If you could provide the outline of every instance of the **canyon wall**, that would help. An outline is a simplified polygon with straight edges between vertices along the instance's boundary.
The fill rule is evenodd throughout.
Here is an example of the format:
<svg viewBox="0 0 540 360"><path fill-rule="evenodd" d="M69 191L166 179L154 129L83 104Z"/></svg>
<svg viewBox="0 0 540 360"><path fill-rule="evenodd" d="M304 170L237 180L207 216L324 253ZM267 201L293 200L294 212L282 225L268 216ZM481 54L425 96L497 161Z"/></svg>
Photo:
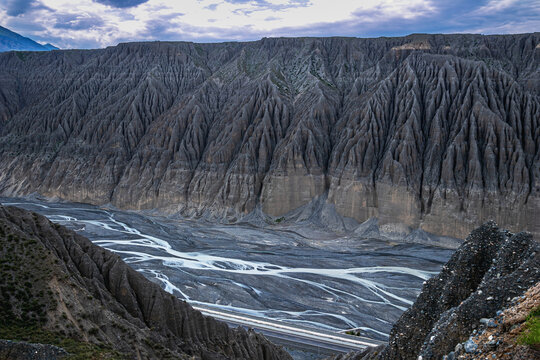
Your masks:
<svg viewBox="0 0 540 360"><path fill-rule="evenodd" d="M36 192L52 197L132 209L158 209L190 216L206 216L235 221L257 208L277 218L323 194L339 214L361 222L377 216L380 225L400 223L441 235L462 237L489 218L512 230L527 230L540 235L540 56L540 33L502 36L462 35L414 35L398 38L272 38L243 43L198 44L183 42L129 43L98 50L73 50L46 52L12 52L0 54L0 194L15 197Z"/></svg>

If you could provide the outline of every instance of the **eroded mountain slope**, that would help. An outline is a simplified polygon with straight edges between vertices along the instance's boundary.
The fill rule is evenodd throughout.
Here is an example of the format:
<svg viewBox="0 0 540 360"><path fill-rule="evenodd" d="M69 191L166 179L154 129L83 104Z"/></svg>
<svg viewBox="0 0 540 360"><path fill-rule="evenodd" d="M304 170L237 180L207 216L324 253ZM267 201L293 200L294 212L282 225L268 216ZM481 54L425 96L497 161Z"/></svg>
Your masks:
<svg viewBox="0 0 540 360"><path fill-rule="evenodd" d="M461 35L413 35L401 38L278 38L246 43L199 44L187 43L130 43L99 50L1 54L0 59L0 192L12 196L36 192L65 199L137 209L154 208L236 220L259 207L267 214L278 217L324 194L340 214L361 221L376 216L380 224L401 223L443 235L462 237L488 217L510 228L540 232L535 215L539 211L540 139L540 34L499 36Z"/></svg>

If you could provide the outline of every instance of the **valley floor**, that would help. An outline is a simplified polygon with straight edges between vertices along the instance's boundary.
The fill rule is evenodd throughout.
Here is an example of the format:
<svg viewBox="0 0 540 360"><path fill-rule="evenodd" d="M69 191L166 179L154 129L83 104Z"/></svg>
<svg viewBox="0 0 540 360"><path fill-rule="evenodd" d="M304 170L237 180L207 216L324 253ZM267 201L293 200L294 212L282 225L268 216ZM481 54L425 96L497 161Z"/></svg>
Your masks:
<svg viewBox="0 0 540 360"><path fill-rule="evenodd" d="M416 298L424 281L437 273L451 255L452 250L415 244L398 244L378 239L361 238L353 232L338 234L317 228L303 228L301 232L294 225L258 227L250 225L225 225L198 221L171 219L96 207L82 204L39 201L34 199L20 199L0 198L0 203L25 208L46 216L52 221L68 227L87 237L95 243L117 253L134 268L170 292L196 306L200 306L334 332L357 329L360 334L368 338L385 341L392 325Z"/></svg>

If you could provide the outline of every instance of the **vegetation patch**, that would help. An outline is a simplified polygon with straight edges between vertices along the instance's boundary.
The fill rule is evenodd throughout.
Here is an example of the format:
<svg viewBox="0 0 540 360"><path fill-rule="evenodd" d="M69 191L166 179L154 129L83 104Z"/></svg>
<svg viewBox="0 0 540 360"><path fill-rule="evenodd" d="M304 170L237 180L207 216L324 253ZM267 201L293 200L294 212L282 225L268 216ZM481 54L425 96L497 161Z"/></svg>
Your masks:
<svg viewBox="0 0 540 360"><path fill-rule="evenodd" d="M11 325L3 324L0 325L0 338L5 339L19 341L24 341L32 343L49 344L62 348L70 354L63 359L74 360L85 360L89 359L98 360L104 359L111 360L122 360L127 358L125 356L112 349L108 346L95 344L82 341L67 337L57 332L49 331L34 323L28 322L19 322Z"/></svg>
<svg viewBox="0 0 540 360"><path fill-rule="evenodd" d="M540 348L540 306L534 308L528 316L525 325L525 330L519 339L519 342L522 344L528 345L533 347Z"/></svg>
<svg viewBox="0 0 540 360"><path fill-rule="evenodd" d="M54 256L41 242L23 236L14 229L0 221L0 339L54 345L64 349L70 354L66 359L126 359L123 355L106 345L89 343L72 337L63 330L53 331L47 329L48 318L47 314L56 312L58 304L48 284L53 276L60 276Z"/></svg>

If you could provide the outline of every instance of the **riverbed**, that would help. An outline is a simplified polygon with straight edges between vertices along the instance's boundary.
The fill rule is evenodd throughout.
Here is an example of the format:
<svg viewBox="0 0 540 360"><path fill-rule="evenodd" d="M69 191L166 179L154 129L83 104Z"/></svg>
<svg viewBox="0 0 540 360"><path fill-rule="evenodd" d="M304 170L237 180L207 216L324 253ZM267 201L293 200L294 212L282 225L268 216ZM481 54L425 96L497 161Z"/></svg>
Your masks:
<svg viewBox="0 0 540 360"><path fill-rule="evenodd" d="M199 220L172 218L82 204L29 199L0 198L0 203L19 207L34 211L89 238L94 243L115 252L134 268L169 292L191 303L306 326L334 331L359 330L365 337L386 341L392 325L417 297L424 281L436 274L451 255L452 250L427 245L393 242L372 238L363 238L352 232L339 233L317 227L300 229L298 224L258 226L247 224L228 225Z"/></svg>

